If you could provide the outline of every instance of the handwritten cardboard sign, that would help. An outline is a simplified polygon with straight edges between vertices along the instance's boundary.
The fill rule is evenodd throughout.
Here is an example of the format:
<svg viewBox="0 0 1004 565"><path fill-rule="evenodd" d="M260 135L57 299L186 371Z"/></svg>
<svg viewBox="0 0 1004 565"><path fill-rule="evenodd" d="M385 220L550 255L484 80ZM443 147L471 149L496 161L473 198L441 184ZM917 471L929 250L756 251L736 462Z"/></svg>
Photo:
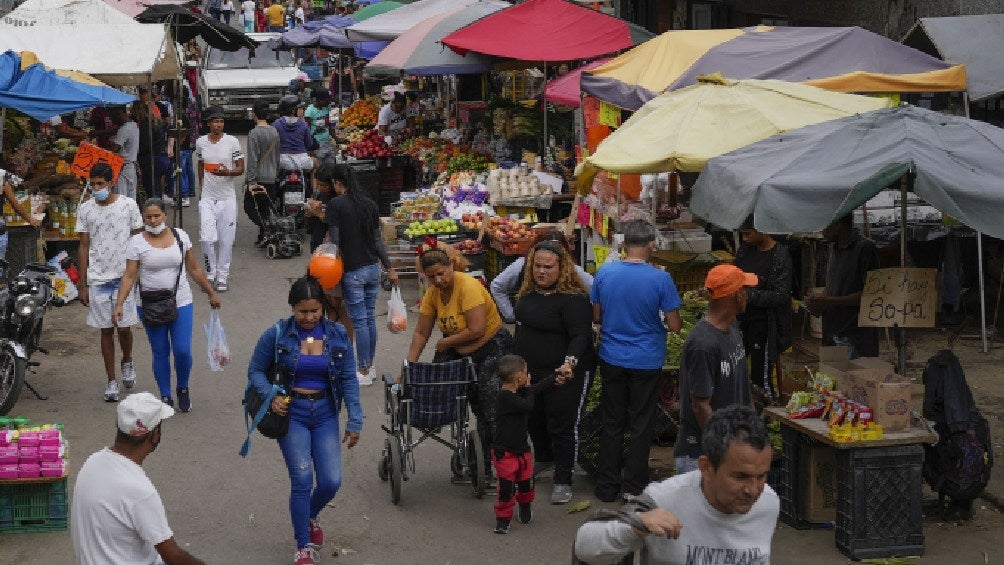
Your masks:
<svg viewBox="0 0 1004 565"><path fill-rule="evenodd" d="M936 269L898 268L888 268L868 272L860 304L858 325L862 327L934 327L936 307Z"/></svg>
<svg viewBox="0 0 1004 565"><path fill-rule="evenodd" d="M109 164L113 172L113 182L117 181L119 173L124 164L124 158L117 154L101 148L89 143L84 142L80 143L69 171L76 176L86 179L89 178L91 169L96 163L103 162Z"/></svg>

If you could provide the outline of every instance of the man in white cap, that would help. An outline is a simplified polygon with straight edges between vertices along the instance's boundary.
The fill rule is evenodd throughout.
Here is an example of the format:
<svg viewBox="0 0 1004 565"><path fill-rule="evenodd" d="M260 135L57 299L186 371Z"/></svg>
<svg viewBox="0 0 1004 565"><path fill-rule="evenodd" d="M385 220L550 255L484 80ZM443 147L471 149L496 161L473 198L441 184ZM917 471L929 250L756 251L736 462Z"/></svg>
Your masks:
<svg viewBox="0 0 1004 565"><path fill-rule="evenodd" d="M201 561L179 547L168 524L161 498L141 466L146 457L158 447L162 437L162 421L174 415L175 410L147 391L128 396L117 406L117 434L113 445L91 455L85 462L78 474L71 507L71 536L78 565L102 565L114 563L184 565L205 565Z"/></svg>

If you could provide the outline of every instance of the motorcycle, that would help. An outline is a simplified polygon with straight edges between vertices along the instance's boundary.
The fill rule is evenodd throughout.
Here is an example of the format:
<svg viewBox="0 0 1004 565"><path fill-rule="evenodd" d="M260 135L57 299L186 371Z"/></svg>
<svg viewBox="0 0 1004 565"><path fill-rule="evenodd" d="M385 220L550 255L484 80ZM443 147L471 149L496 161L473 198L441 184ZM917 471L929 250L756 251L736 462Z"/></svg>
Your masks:
<svg viewBox="0 0 1004 565"><path fill-rule="evenodd" d="M0 290L0 415L6 415L14 406L24 385L40 400L46 400L26 379L26 374L30 367L37 367L39 363L30 359L35 352L48 353L40 344L44 315L53 297L53 285L50 277L58 270L50 265L38 263L29 263ZM9 268L9 262L0 258L0 267L6 272Z"/></svg>
<svg viewBox="0 0 1004 565"><path fill-rule="evenodd" d="M305 175L299 170L281 170L278 185L278 192L282 200L280 214L292 217L296 220L297 227L302 227L305 219L304 211L306 204L307 192Z"/></svg>

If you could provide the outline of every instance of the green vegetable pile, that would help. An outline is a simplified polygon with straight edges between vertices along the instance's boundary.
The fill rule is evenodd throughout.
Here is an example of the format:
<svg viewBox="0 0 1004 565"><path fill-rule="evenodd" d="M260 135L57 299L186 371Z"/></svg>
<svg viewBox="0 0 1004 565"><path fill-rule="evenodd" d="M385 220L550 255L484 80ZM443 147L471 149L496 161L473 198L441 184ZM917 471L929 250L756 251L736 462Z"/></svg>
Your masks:
<svg viewBox="0 0 1004 565"><path fill-rule="evenodd" d="M700 291L689 291L683 294L680 310L682 321L681 331L677 333L668 332L666 340L666 354L664 364L664 369L679 368L682 354L683 346L690 331L693 327L703 316L707 309L708 301Z"/></svg>

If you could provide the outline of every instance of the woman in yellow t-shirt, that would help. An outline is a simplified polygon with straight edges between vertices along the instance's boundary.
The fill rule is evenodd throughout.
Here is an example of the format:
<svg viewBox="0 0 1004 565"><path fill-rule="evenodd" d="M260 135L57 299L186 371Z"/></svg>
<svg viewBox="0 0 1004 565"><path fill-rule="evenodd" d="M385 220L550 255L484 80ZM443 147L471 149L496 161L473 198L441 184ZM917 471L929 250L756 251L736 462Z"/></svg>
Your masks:
<svg viewBox="0 0 1004 565"><path fill-rule="evenodd" d="M503 325L497 308L489 292L478 280L463 272L469 262L449 245L433 241L420 246L417 267L424 275L430 286L422 299L419 318L407 356L407 362L417 362L429 340L435 325L439 326L443 336L435 345L434 364L471 356L478 375L478 388L470 393L470 404L478 423L478 428L486 454L493 443L495 420L496 400L500 386L497 370L497 359L512 352L514 347L513 337Z"/></svg>

